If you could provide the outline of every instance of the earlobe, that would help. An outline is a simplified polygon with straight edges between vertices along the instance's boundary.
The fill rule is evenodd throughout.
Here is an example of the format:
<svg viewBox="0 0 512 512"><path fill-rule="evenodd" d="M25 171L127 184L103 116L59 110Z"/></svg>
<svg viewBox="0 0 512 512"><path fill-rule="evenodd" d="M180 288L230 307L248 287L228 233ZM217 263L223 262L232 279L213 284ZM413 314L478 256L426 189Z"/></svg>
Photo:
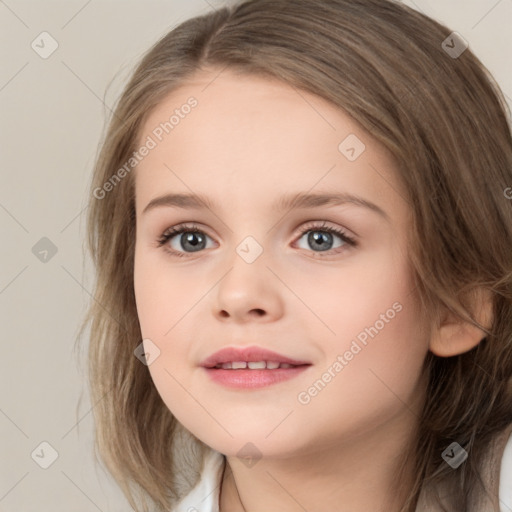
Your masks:
<svg viewBox="0 0 512 512"><path fill-rule="evenodd" d="M456 317L451 311L446 313L440 324L432 329L429 347L431 352L440 357L449 357L467 352L475 347L486 337L487 333L483 330L469 322ZM474 313L473 318L488 330L492 327L493 315L492 310L493 306L492 295L490 291L481 288L473 292L473 300L471 301L470 308Z"/></svg>

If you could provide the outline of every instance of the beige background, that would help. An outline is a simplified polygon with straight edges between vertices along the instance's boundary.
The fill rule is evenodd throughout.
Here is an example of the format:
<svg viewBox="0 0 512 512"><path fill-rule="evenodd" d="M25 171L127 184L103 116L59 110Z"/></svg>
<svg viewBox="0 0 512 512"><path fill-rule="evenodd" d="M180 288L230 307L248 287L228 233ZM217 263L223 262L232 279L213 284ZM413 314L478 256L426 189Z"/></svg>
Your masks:
<svg viewBox="0 0 512 512"><path fill-rule="evenodd" d="M1 354L0 363L0 512L52 512L127 511L131 509L105 470L95 465L92 450L92 417L82 364L73 349L78 327L92 288L91 265L83 259L85 216L88 200L86 191L105 116L137 60L152 43L184 19L223 4L222 0L112 1L40 1L0 0L0 50L2 65L0 71L1 149L0 224L2 232L0 276ZM419 0L404 2L460 32L495 77L512 105L511 30L512 0ZM56 51L44 60L30 45L45 30L59 43ZM36 257L33 248L45 236L58 252L47 254L45 263ZM59 457L45 470L36 463L51 462L51 449L39 443L48 442Z"/></svg>

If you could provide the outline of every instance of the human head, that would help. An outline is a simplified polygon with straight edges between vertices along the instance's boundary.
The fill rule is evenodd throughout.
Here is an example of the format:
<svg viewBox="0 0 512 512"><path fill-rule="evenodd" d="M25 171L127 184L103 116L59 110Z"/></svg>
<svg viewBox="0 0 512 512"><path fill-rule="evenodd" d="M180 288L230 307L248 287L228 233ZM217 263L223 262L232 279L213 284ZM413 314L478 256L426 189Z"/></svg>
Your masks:
<svg viewBox="0 0 512 512"><path fill-rule="evenodd" d="M424 369L430 380L422 421L423 464L434 474L436 457L454 436L464 442L472 442L475 432L491 422L490 435L511 419L505 405L506 378L510 373L511 267L511 204L502 193L510 181L512 150L504 100L479 61L468 49L455 60L440 45L451 32L443 26L398 3L370 1L295 2L293 11L287 1L257 1L245 3L185 22L157 43L145 56L118 103L93 178L92 190L101 189L137 148L137 137L153 109L172 91L185 84L197 70L208 65L273 78L320 97L345 111L393 155L400 182L412 211L409 254L422 311L432 327L465 312L476 317L480 297L492 299L493 324L485 341L465 353L457 343L438 343L425 360ZM90 211L90 244L98 273L97 301L103 307L92 305L91 376L97 398L108 392L97 409L99 443L106 458L119 475L135 475L134 466L144 469L133 479L156 499L162 499L170 452L152 447L150 441L177 429L176 421L164 406L147 370L132 354L141 339L133 287L135 229L134 174L129 173L100 199L94 198ZM109 429L117 433L117 449L107 447ZM495 408L482 415L482 406L493 396Z"/></svg>

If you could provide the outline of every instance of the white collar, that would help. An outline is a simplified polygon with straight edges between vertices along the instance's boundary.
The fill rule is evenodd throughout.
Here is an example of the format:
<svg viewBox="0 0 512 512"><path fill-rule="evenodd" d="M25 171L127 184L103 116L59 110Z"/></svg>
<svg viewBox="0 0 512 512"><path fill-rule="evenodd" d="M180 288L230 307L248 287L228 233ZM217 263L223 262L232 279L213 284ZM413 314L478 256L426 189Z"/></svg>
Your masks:
<svg viewBox="0 0 512 512"><path fill-rule="evenodd" d="M205 456L200 478L198 482L195 486L175 507L172 512L219 512L219 504L220 488L222 480L222 476L225 466L225 456L219 452L210 449Z"/></svg>

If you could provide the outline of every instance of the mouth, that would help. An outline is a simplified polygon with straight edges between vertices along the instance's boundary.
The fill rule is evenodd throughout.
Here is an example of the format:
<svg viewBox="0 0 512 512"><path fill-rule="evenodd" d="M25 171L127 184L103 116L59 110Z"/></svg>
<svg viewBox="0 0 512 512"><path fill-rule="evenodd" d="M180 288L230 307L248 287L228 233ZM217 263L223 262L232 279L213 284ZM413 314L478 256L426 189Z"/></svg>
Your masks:
<svg viewBox="0 0 512 512"><path fill-rule="evenodd" d="M274 370L280 368L288 368L292 366L298 366L312 364L307 361L294 359L270 350L255 346L248 347L226 347L214 353L201 362L200 366L207 368L232 369L265 369Z"/></svg>
<svg viewBox="0 0 512 512"><path fill-rule="evenodd" d="M309 362L294 359L259 347L246 347L242 348L228 347L211 355L200 364L214 382L230 388L257 388L272 385L293 378L313 364Z"/></svg>

